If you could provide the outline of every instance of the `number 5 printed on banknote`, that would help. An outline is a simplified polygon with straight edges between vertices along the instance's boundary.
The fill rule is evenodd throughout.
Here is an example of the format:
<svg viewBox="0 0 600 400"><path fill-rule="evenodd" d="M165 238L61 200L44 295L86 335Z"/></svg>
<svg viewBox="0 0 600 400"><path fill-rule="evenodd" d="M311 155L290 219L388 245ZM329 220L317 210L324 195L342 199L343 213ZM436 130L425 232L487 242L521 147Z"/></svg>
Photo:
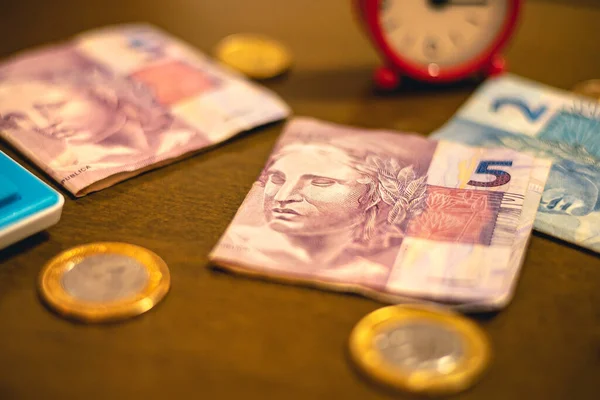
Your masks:
<svg viewBox="0 0 600 400"><path fill-rule="evenodd" d="M352 291L388 301L412 298L492 308L502 307L510 300L530 235L535 214L550 166L549 161L507 149L473 148L450 142L429 140L413 134L353 128L306 118L297 118L287 125L263 171L210 256L215 265L235 271L344 291Z"/></svg>
<svg viewBox="0 0 600 400"><path fill-rule="evenodd" d="M512 75L489 79L458 112L452 120L432 135L433 138L463 142L474 146L495 147L502 146L553 160L553 165L540 204L534 227L540 231L600 253L600 103Z"/></svg>

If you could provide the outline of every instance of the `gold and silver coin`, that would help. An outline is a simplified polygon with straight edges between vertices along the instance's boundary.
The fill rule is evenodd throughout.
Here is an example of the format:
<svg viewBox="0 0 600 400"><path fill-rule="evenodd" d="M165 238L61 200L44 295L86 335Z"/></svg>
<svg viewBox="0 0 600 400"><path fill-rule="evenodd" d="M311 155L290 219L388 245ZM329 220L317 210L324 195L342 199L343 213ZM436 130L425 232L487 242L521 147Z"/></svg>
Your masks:
<svg viewBox="0 0 600 400"><path fill-rule="evenodd" d="M102 242L79 246L60 253L46 264L42 270L39 280L39 288L41 296L46 303L60 314L67 317L89 322L99 322L120 320L141 314L149 310L165 297L170 287L170 275L166 263L154 253L144 248L124 243Z"/></svg>
<svg viewBox="0 0 600 400"><path fill-rule="evenodd" d="M264 35L254 34L234 34L223 39L217 46L215 52L215 57L223 63L249 77L255 79L266 79L278 76L290 68L292 62L292 58L290 52L284 45L277 41Z"/></svg>
<svg viewBox="0 0 600 400"><path fill-rule="evenodd" d="M359 368L374 380L392 387L414 393L430 395L454 394L465 390L474 384L488 365L490 357L490 345L484 332L474 323L461 315L433 307L416 305L387 306L369 314L358 323L351 334L349 343L350 355Z"/></svg>
<svg viewBox="0 0 600 400"><path fill-rule="evenodd" d="M573 87L572 92L591 98L597 101L600 101L600 79L590 79L592 80L587 80L579 83Z"/></svg>

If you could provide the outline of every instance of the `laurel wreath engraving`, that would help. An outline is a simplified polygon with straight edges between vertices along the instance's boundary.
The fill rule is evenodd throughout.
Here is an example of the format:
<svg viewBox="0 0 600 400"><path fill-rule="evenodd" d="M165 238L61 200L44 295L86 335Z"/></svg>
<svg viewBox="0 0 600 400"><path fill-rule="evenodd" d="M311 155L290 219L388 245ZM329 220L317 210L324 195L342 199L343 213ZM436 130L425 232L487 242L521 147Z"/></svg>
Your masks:
<svg viewBox="0 0 600 400"><path fill-rule="evenodd" d="M382 202L392 207L387 216L387 223L401 231L401 225L410 218L420 214L425 207L426 195L426 175L418 177L412 165L403 167L395 158L384 159L373 155L367 157L365 164L357 166L357 169L366 175L358 181L369 186L369 191L360 201L367 201L366 211L368 219L365 228L364 239L369 240L375 233L375 211Z"/></svg>

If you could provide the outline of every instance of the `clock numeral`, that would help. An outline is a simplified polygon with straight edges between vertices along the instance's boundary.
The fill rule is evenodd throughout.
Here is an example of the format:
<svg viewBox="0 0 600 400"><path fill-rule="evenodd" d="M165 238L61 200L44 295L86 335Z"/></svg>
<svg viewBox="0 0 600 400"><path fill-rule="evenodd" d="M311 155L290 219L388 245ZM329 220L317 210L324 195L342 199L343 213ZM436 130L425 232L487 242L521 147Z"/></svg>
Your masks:
<svg viewBox="0 0 600 400"><path fill-rule="evenodd" d="M449 35L449 37L452 43L456 46L458 46L460 43L462 39L461 35L455 32L450 32Z"/></svg>
<svg viewBox="0 0 600 400"><path fill-rule="evenodd" d="M379 5L380 11L386 11L390 8L392 1L393 0L381 0Z"/></svg>
<svg viewBox="0 0 600 400"><path fill-rule="evenodd" d="M478 19L476 14L471 13L467 15L466 20L468 23L474 26L478 26L479 24L479 19Z"/></svg>
<svg viewBox="0 0 600 400"><path fill-rule="evenodd" d="M383 22L383 27L385 31L390 32L394 31L399 28L401 24L396 20L390 19Z"/></svg>
<svg viewBox="0 0 600 400"><path fill-rule="evenodd" d="M436 38L430 37L425 39L424 44L424 52L425 56L429 58L433 58L437 57L439 50L439 42Z"/></svg>

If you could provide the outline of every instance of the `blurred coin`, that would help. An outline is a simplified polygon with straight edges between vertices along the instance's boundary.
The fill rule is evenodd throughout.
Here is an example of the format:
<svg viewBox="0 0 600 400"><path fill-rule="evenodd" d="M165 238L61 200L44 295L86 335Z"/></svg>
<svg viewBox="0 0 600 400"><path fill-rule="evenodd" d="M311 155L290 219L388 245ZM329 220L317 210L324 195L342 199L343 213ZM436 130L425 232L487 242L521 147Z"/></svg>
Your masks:
<svg viewBox="0 0 600 400"><path fill-rule="evenodd" d="M454 394L469 388L487 367L490 357L490 348L486 335L475 323L456 313L432 307L416 305L388 306L375 311L363 318L355 327L350 336L349 346L352 359L367 375L380 382L413 393L432 395Z"/></svg>
<svg viewBox="0 0 600 400"><path fill-rule="evenodd" d="M256 34L235 34L225 38L217 45L215 53L216 58L227 65L251 78L258 79L266 79L274 77L283 73L290 67L292 58L287 48L279 42L265 36Z"/></svg>
<svg viewBox="0 0 600 400"><path fill-rule="evenodd" d="M124 243L94 243L73 248L61 253L48 262L42 270L39 280L39 288L41 296L48 305L64 316L88 322L96 322L113 321L135 316L148 311L166 295L170 287L170 276L168 268L164 261L154 253L144 248Z"/></svg>
<svg viewBox="0 0 600 400"><path fill-rule="evenodd" d="M597 101L600 101L600 79L593 79L581 82L574 86L572 90L573 92L579 94L592 98Z"/></svg>

